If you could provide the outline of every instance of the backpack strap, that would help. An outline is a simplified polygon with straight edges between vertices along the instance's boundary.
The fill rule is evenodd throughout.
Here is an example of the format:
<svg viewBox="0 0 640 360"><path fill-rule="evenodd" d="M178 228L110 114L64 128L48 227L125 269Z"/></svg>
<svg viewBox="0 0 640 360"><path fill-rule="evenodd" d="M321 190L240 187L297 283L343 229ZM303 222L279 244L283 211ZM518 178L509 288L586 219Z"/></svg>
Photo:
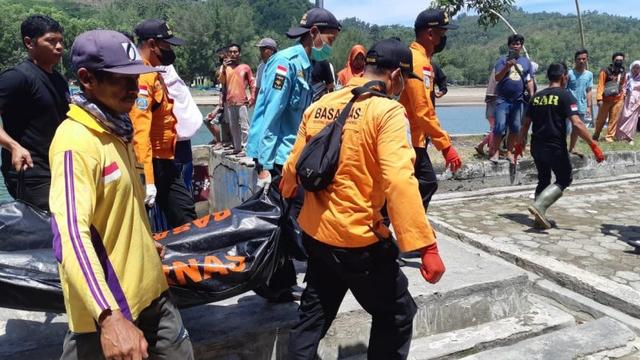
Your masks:
<svg viewBox="0 0 640 360"><path fill-rule="evenodd" d="M353 96L349 102L345 107L340 113L336 121L342 129L344 125L353 105L361 95L370 94L374 96L389 98L389 96L384 93L386 90L386 86L384 82L377 80L372 80L360 87L355 88L351 91ZM380 90L376 90L375 87L381 88Z"/></svg>

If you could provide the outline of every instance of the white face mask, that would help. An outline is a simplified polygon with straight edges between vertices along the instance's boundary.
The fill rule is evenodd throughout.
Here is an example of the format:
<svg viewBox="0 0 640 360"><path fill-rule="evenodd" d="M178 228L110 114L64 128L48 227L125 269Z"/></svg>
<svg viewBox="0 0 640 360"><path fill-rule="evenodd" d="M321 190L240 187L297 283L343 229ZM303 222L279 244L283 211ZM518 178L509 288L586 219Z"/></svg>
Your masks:
<svg viewBox="0 0 640 360"><path fill-rule="evenodd" d="M404 89L404 79L401 73L400 72L400 77L402 86L401 86L400 90L396 95L395 91L392 95L392 98L395 100L399 100L402 93Z"/></svg>

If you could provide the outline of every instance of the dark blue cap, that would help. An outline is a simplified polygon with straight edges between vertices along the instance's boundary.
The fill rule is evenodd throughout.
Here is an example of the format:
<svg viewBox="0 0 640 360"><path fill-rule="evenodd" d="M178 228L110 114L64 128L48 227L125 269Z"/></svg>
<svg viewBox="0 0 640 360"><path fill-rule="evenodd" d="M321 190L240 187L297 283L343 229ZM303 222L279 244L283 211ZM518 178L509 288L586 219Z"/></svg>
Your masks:
<svg viewBox="0 0 640 360"><path fill-rule="evenodd" d="M371 49L367 52L366 61L366 65L373 65L383 69L394 70L400 68L405 77L417 79L422 79L412 71L413 67L413 60L411 50L397 38L390 38L388 39L382 40L373 45Z"/></svg>
<svg viewBox="0 0 640 360"><path fill-rule="evenodd" d="M142 74L160 71L153 67L145 65L136 47L126 36L119 32L110 30L92 30L81 34L77 36L72 46L71 54L72 68L76 71L81 68L85 68L89 70L98 70L121 74Z"/></svg>
<svg viewBox="0 0 640 360"><path fill-rule="evenodd" d="M175 36L165 21L157 19L147 19L138 24L135 28L134 31L136 35L140 40L155 39L163 40L172 45L180 46L186 44L186 41Z"/></svg>
<svg viewBox="0 0 640 360"><path fill-rule="evenodd" d="M314 26L321 28L328 28L341 30L341 25L333 14L326 9L314 7L304 14L298 26L293 27L285 34L290 38L297 38L310 31L310 29Z"/></svg>

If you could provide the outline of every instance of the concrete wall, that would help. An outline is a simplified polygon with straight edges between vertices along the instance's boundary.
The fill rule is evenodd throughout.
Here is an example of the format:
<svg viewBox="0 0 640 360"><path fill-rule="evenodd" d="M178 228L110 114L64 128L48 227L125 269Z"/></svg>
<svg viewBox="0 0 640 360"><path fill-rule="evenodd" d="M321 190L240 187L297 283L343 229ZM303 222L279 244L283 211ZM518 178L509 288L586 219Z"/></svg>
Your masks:
<svg viewBox="0 0 640 360"><path fill-rule="evenodd" d="M209 202L208 206L201 204L200 208L207 208L211 211L218 211L236 206L252 195L256 180L255 168L240 164L236 159L223 155L221 151L213 152L210 146L196 146L193 151L194 155L194 165L204 165L208 166L211 183ZM528 156L520 160L514 173L507 161L501 161L497 164L487 161L468 162L453 176L449 173L445 173L442 167L436 169L440 181L438 192L468 191L500 186L532 184L537 182L537 172L532 158ZM589 178L607 177L632 173L640 173L640 152L628 151L607 153L607 160L599 165L592 156L580 157L572 155L573 175L574 180Z"/></svg>

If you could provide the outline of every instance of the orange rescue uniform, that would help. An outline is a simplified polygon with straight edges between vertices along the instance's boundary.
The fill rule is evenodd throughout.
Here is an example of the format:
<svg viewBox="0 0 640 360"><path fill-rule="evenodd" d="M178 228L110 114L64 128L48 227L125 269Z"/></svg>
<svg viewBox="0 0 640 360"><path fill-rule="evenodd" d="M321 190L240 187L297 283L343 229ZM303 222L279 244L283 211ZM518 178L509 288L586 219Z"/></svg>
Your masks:
<svg viewBox="0 0 640 360"><path fill-rule="evenodd" d="M415 153L410 144L405 110L399 103L386 98L364 95L354 105L344 127L339 164L334 180L327 189L315 193L305 192L304 203L298 219L300 226L308 235L328 245L345 248L365 247L379 241L373 230L385 237L389 235L389 229L383 224L380 212L386 200L388 210L400 248L404 252L416 250L435 243L435 235L426 217L415 215L425 213L414 172ZM340 112L353 96L351 90L368 82L366 78L352 78L344 89L326 95L309 107L305 112L290 156L284 165L282 185L284 196L293 196L297 183L295 166L306 143L329 123L336 120Z"/></svg>
<svg viewBox="0 0 640 360"><path fill-rule="evenodd" d="M443 130L436 115L435 108L431 100L430 94L433 89L433 84L435 75L432 67L431 60L428 56L424 47L414 41L410 46L413 58L413 72L418 75L422 74L423 81L416 79L405 79L405 88L400 97L400 103L406 108L410 126L413 147L420 148L426 147L426 139L430 138L435 147L439 150L445 149L451 146L451 141L447 132Z"/></svg>
<svg viewBox="0 0 640 360"><path fill-rule="evenodd" d="M139 94L136 103L130 112L130 116L134 130L133 145L138 162L144 166L145 184L155 184L152 160L153 158L162 159L173 159L175 154L175 147L177 136L176 127L177 121L173 111L173 100L168 97L168 91L162 77L159 73L140 74L138 82ZM145 65L151 65L148 61L144 60Z"/></svg>

